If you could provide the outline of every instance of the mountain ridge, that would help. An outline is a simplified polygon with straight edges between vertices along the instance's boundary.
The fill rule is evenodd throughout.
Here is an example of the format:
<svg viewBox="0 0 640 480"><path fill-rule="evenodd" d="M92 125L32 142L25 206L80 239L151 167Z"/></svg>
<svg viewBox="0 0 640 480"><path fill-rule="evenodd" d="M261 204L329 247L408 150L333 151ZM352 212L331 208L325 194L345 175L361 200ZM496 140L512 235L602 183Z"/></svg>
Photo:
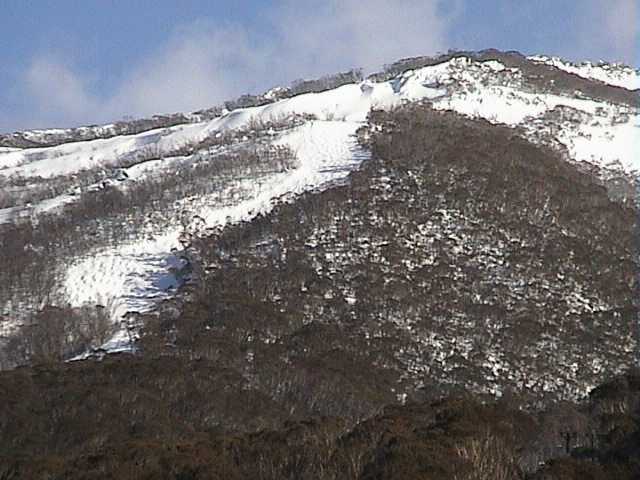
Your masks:
<svg viewBox="0 0 640 480"><path fill-rule="evenodd" d="M153 116L147 119L124 120L104 125L91 125L60 129L40 129L0 133L0 148L25 148L41 146L54 146L62 140L37 140L38 136L50 137L63 136L75 138L79 141L122 135L141 133L155 128L195 122L221 115L226 110L256 106L303 93L326 90L343 84L365 80L364 76L360 70L356 69L311 80L298 80L288 87L277 86L257 95L246 94L218 106L187 113L170 113ZM366 79L373 80L403 73L417 65L427 66L445 62L456 56L466 56L489 59L509 58L519 60L524 59L547 65L584 78L588 80L596 80L610 86L632 91L640 89L640 70L623 64L601 62L597 64L586 62L576 64L556 56L536 55L526 57L518 52L505 52L495 49L488 49L477 52L458 51L432 56L409 57L385 66L384 71L368 74ZM92 130L96 131L90 139Z"/></svg>

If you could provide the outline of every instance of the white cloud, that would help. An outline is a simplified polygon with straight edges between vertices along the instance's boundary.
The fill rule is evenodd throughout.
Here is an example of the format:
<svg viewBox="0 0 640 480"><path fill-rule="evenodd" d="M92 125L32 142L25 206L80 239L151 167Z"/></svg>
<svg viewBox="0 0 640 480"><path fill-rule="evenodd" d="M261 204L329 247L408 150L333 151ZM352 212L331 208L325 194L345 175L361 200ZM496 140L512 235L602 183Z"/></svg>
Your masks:
<svg viewBox="0 0 640 480"><path fill-rule="evenodd" d="M165 112L188 111L206 107L236 95L244 89L255 88L255 77L266 75L270 53L266 46L252 46L248 32L237 26L215 27L205 22L199 22L176 31L165 47L151 58L147 59L129 73L116 93L107 103L107 110L116 116L123 112L136 115L146 115Z"/></svg>
<svg viewBox="0 0 640 480"><path fill-rule="evenodd" d="M621 58L637 64L638 60L639 48L638 42L640 17L639 16L640 10L637 0L608 0L605 15L605 24L611 45Z"/></svg>
<svg viewBox="0 0 640 480"><path fill-rule="evenodd" d="M270 16L265 19L272 34L262 39L240 25L217 25L207 21L199 21L175 30L165 45L123 75L123 79L113 92L101 98L91 94L84 74L72 69L57 57L37 56L25 73L25 93L37 107L31 116L41 124L43 118L52 124L61 125L99 122L118 119L125 115L139 116L204 108L247 92L260 90L304 76L315 76L355 67L374 68L401 57L434 53L445 48L449 19L438 12L438 0L371 0L364 2L353 0L311 0L305 2L286 0L272 8Z"/></svg>
<svg viewBox="0 0 640 480"><path fill-rule="evenodd" d="M70 68L53 58L47 58L42 56L34 59L25 73L25 82L24 86L32 104L37 110L33 113L43 122L54 116L56 112L61 112L66 118L83 118L95 111L97 104L96 100L88 93L86 81L77 74Z"/></svg>
<svg viewBox="0 0 640 480"><path fill-rule="evenodd" d="M574 35L574 43L568 46L577 51L580 56L596 60L619 61L638 66L640 59L640 9L639 0L609 0L605 2L601 0L587 0L581 9L576 11L577 20L576 25L577 29Z"/></svg>
<svg viewBox="0 0 640 480"><path fill-rule="evenodd" d="M304 70L314 74L327 73L334 69L361 67L370 70L402 57L434 53L445 49L449 19L438 13L438 0L369 0L365 2L357 0L313 0L304 8L300 8L299 2L289 1L278 14L280 19L279 25L286 58L292 58L294 66L301 66Z"/></svg>

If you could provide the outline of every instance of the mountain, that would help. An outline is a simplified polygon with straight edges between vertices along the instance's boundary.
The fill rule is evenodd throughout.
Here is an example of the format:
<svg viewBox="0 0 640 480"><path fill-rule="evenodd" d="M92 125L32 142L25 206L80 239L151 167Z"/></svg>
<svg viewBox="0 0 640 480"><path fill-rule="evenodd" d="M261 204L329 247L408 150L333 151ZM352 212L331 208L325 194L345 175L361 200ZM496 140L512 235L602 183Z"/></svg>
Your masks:
<svg viewBox="0 0 640 480"><path fill-rule="evenodd" d="M303 82L191 114L179 114L103 127L17 133L0 137L0 299L3 337L0 365L17 369L0 374L0 461L9 466L0 474L80 479L82 472L138 479L146 467L154 478L404 478L637 478L637 377L638 266L639 72L620 65L571 64L560 59L489 50L401 60L364 79L358 70Z"/></svg>

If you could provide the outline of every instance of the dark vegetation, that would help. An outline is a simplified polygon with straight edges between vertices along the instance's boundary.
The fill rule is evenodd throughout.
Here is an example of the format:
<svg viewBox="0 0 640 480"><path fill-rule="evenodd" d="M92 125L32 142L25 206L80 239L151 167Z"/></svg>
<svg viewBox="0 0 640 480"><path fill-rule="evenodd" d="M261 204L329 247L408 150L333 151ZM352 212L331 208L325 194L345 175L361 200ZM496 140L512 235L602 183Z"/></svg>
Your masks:
<svg viewBox="0 0 640 480"><path fill-rule="evenodd" d="M361 82L364 79L362 70L358 70L356 69L322 77L314 80L298 80L294 82L287 92L289 96L294 96L306 93L317 93L337 88L344 85Z"/></svg>
<svg viewBox="0 0 640 480"><path fill-rule="evenodd" d="M224 102L224 109L231 111L235 109L261 106L272 103L276 101L307 93L317 93L336 88L344 85L358 82L363 80L363 75L361 70L355 69L348 71L324 76L317 79L300 79L293 82L290 87L280 87L258 95L246 94L241 96L237 99L230 101ZM218 106L196 112L197 115L201 115L205 117L214 117L223 114L223 107Z"/></svg>
<svg viewBox="0 0 640 480"><path fill-rule="evenodd" d="M81 172L72 178L65 176L58 176L46 179L38 178L27 178L18 176L6 177L0 177L0 209L11 208L16 209L64 194L80 190L83 187L95 183L104 178L104 172L89 171L85 172Z"/></svg>
<svg viewBox="0 0 640 480"><path fill-rule="evenodd" d="M372 112L370 129L359 132L374 157L351 175L349 184L300 196L295 202L278 205L271 214L207 235L192 235L186 252L193 266L193 277L183 296L163 303L157 312L142 317L144 327L136 355L111 355L85 362L37 365L0 373L0 479L31 478L302 479L634 479L640 477L640 376L629 368L635 360L637 307L636 211L629 205L611 201L605 188L550 149L531 145L516 131L413 104L395 112ZM585 389L613 378L583 398Z"/></svg>
<svg viewBox="0 0 640 480"><path fill-rule="evenodd" d="M375 393L385 384L386 395L416 398L433 389L445 393L459 384L484 395L516 389L535 403L583 396L588 388L632 366L636 347L637 289L636 212L630 205L612 203L605 188L546 148L534 147L511 130L414 105L394 113L374 112L370 119L378 129L369 142L374 158L351 176L351 184L317 194L311 193L276 208L272 214L222 231L219 235L195 240L190 249L193 265L204 265L180 317L162 319L154 335L185 357L233 360L233 352L220 353L218 343L243 345L235 360L248 369L246 350L261 368L282 371L292 362L315 362L349 373L367 365L376 380ZM360 400L358 414L367 414L367 405Z"/></svg>
<svg viewBox="0 0 640 480"><path fill-rule="evenodd" d="M99 305L92 307L75 308L46 305L34 315L27 318L26 322L20 326L19 333L11 335L4 348L6 357L3 363L16 364L24 363L28 361L35 364L43 364L63 361L72 356L81 354L91 347L96 348L104 344L115 330L105 306Z"/></svg>
<svg viewBox="0 0 640 480"><path fill-rule="evenodd" d="M102 360L18 370L0 373L0 479L247 479L463 479L476 480L551 479L564 480L603 479L632 480L640 475L639 423L640 378L635 371L597 388L583 405L558 404L538 412L522 410L514 398L482 402L465 393L438 400L387 406L360 423L334 416L296 419L266 395L252 388L247 378L207 360L189 361L164 356L152 361L115 354Z"/></svg>

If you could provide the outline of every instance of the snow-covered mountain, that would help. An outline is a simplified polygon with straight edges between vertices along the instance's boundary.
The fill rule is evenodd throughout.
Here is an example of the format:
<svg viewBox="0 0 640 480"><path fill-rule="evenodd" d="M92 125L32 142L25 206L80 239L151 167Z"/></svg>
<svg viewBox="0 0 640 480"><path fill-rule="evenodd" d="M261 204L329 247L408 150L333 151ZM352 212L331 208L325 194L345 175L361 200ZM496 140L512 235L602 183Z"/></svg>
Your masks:
<svg viewBox="0 0 640 480"><path fill-rule="evenodd" d="M409 102L430 102L435 110L446 110L519 129L533 142L551 145L566 152L566 160L596 167L600 177L637 176L640 171L640 116L637 95L629 91L640 86L640 72L617 65L573 65L556 58L538 56L527 59L516 54L460 54L427 61L384 81L377 76L330 90L281 99L276 95L265 95L270 104L227 111L211 120L197 121L202 117L183 115L181 124L148 130L132 135L119 135L114 126L93 127L93 135L108 137L85 141L74 131L55 130L23 133L17 137L42 141L55 138L56 146L27 148L3 147L0 151L0 222L7 224L28 222L36 231L43 215L65 215L65 210L106 189L134 192L138 186L197 167L258 142L264 148L285 147L295 154L295 165L278 170L238 176L224 183L220 190L173 199L165 211L150 213L141 226L115 242L101 241L70 256L67 252L54 270L55 286L50 296L74 308L97 304L107 306L113 322L117 323L128 313L149 311L161 299L174 294L186 266L181 254L185 228L207 231L269 211L278 199L339 183L367 157L369 153L357 144L355 135L373 109L389 110ZM8 326L42 305L30 303L28 291L10 288L0 294L0 311L9 319ZM129 340L122 329L107 345L113 347Z"/></svg>
<svg viewBox="0 0 640 480"><path fill-rule="evenodd" d="M640 479L640 376L636 368L640 353L640 253L638 241L640 162L640 72L621 65L572 64L561 59L491 50L403 59L366 78L357 70L277 88L197 112L98 126L0 134L0 478L313 478L613 478Z"/></svg>

